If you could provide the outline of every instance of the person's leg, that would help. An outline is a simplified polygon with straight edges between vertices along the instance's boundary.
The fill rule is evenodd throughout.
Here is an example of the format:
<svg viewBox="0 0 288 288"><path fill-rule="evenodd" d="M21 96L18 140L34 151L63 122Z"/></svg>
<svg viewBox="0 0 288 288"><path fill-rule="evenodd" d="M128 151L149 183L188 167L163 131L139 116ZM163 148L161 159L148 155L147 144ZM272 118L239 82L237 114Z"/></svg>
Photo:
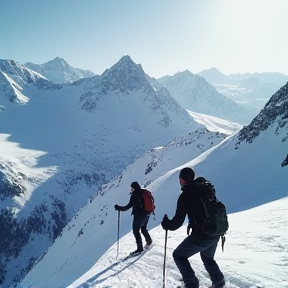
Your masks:
<svg viewBox="0 0 288 288"><path fill-rule="evenodd" d="M213 285L215 285L215 288L220 288L224 286L225 284L224 276L222 272L220 270L218 265L214 259L214 257L215 253L219 239L219 237L211 242L212 245L206 249L200 252L200 255L203 262L205 268L209 274Z"/></svg>
<svg viewBox="0 0 288 288"><path fill-rule="evenodd" d="M199 245L199 241L190 235L182 241L178 247L174 250L173 255L173 256L175 263L179 270L182 276L184 282L187 288L198 288L199 286L199 282L196 276L195 277L195 273L190 264L188 258L199 252L204 248Z"/></svg>
<svg viewBox="0 0 288 288"><path fill-rule="evenodd" d="M132 228L133 232L136 242L137 246L137 250L135 250L140 252L143 251L142 239L140 233L140 228L143 221L143 217L140 217L143 215L134 215L133 220Z"/></svg>
<svg viewBox="0 0 288 288"><path fill-rule="evenodd" d="M147 214L143 219L143 221L141 227L141 232L143 235L146 241L146 245L151 245L152 241L151 237L148 231L147 230L147 225L149 220L150 214Z"/></svg>

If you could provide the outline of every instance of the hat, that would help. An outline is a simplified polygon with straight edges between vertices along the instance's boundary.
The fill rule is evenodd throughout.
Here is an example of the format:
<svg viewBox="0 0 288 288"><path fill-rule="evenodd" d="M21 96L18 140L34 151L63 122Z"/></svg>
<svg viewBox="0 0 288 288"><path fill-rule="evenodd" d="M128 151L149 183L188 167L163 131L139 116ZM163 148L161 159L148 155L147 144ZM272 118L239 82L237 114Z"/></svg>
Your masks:
<svg viewBox="0 0 288 288"><path fill-rule="evenodd" d="M136 190L140 190L141 188L139 184L137 183L139 182L132 182L131 184L131 188L135 189Z"/></svg>
<svg viewBox="0 0 288 288"><path fill-rule="evenodd" d="M189 167L186 167L182 169L179 174L179 178L181 178L185 181L187 182L191 182L193 181L195 177L195 173L194 170Z"/></svg>

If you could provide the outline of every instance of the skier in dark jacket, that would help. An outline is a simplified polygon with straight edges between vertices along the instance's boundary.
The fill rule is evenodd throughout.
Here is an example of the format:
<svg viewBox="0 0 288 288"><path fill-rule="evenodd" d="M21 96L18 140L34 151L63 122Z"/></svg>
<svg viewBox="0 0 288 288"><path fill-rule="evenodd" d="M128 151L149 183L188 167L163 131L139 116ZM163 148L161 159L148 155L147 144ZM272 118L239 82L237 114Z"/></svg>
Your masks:
<svg viewBox="0 0 288 288"><path fill-rule="evenodd" d="M142 252L143 250L142 237L141 239L140 229L146 241L145 247L149 247L152 243L152 239L147 229L148 220L149 222L150 213L144 210L145 205L144 207L143 190L137 182L132 182L131 187L131 194L129 203L125 206L120 206L116 204L115 206L115 210L120 211L125 211L132 208L133 222L132 227L136 242L138 248L130 254L132 255L136 255Z"/></svg>
<svg viewBox="0 0 288 288"><path fill-rule="evenodd" d="M189 227L192 228L192 233L186 238L182 242L173 252L173 258L182 276L186 288L199 288L199 282L189 262L188 258L200 252L200 255L205 268L209 274L213 285L209 288L222 288L225 284L224 276L220 270L214 258L215 253L220 236L211 236L204 233L201 228L196 223L201 223L201 218L204 212L197 193L193 193L196 189L197 185L194 180L195 178L195 173L191 168L187 167L180 170L179 179L182 192L178 199L175 216L170 221L165 214L161 224L164 230L176 230L181 227L187 214L189 222Z"/></svg>

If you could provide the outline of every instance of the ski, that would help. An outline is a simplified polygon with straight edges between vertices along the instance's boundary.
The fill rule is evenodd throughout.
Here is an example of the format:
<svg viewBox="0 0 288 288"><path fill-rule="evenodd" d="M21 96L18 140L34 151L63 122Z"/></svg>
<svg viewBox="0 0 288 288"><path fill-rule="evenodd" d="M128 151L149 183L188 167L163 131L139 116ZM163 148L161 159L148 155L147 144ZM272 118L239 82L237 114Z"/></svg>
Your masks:
<svg viewBox="0 0 288 288"><path fill-rule="evenodd" d="M118 260L123 261L130 259L131 258L138 258L136 257L140 258L154 246L155 244L152 243L152 244L144 248L142 252L131 254L132 252L128 255L121 259Z"/></svg>

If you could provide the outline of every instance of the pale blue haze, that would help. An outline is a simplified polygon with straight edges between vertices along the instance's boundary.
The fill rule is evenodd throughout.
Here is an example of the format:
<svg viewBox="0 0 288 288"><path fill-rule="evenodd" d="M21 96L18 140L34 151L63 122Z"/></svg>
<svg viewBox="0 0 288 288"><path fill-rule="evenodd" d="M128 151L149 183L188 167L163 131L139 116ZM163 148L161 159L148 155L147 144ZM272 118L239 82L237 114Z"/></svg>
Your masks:
<svg viewBox="0 0 288 288"><path fill-rule="evenodd" d="M199 1L189 0L147 0L143 1L121 0L80 0L47 0L43 1L29 0L1 0L0 5L0 59L12 59L22 64L29 62L43 64L58 56L65 59L71 66L92 71L97 74L102 74L106 68L110 68L114 64L124 55L129 55L137 63L141 63L146 73L156 78L188 69L193 73L215 67L225 74L251 72L279 72L288 75L288 0L203 0Z"/></svg>

